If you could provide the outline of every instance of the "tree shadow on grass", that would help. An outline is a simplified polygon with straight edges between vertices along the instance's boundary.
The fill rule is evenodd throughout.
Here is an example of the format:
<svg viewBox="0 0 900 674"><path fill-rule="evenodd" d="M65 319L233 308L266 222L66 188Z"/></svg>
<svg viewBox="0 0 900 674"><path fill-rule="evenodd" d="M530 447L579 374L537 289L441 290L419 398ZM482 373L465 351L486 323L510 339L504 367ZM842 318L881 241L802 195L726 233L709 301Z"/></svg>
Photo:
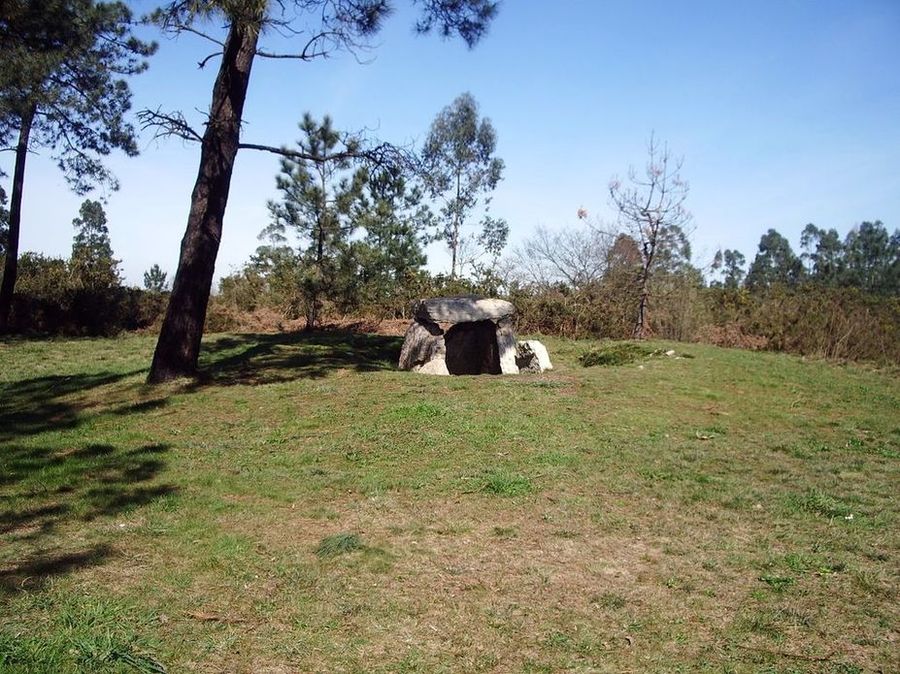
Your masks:
<svg viewBox="0 0 900 674"><path fill-rule="evenodd" d="M123 373L102 373L46 376L10 382L0 382L0 442L11 440L52 430L62 430L74 428L80 423L80 407L65 399L73 395L115 383L139 371Z"/></svg>
<svg viewBox="0 0 900 674"><path fill-rule="evenodd" d="M0 507L0 595L41 590L50 579L106 562L116 551L111 539L117 531L77 526L79 536L72 536L73 525L124 514L177 494L177 487L160 481L167 445L146 445L128 449L107 444L89 443L73 447L70 443L78 437L67 433L89 419L104 415L133 415L151 411L167 404L169 390L150 400L134 400L133 391L96 392L140 371L39 377L0 384L0 487L4 495ZM302 378L320 378L337 371L372 372L394 369L400 349L401 338L344 332L315 332L286 334L253 334L214 338L205 347L203 355L204 374L198 385L220 386L282 382ZM50 435L45 443L35 435L63 430L60 438ZM84 531L94 539L88 543L79 537Z"/></svg>
<svg viewBox="0 0 900 674"><path fill-rule="evenodd" d="M305 378L321 378L339 370L370 372L395 369L403 339L398 337L338 331L267 334L249 334L214 337L204 344L200 374L195 384L188 387L244 384L249 385L282 382ZM45 376L10 382L0 382L0 443L50 431L75 429L85 418L86 405L77 400L79 394L85 394L143 372L137 370L123 373L111 372ZM151 411L167 404L167 393L149 400L128 401L116 408L109 400L94 404L94 414L126 415Z"/></svg>
<svg viewBox="0 0 900 674"><path fill-rule="evenodd" d="M115 553L112 544L105 542L81 546L75 545L65 530L66 525L129 513L158 499L178 494L175 486L155 481L166 465L162 458L169 449L164 445L147 445L125 450L102 444L89 444L75 450L17 445L4 447L2 458L2 480L8 494L0 515L0 594L39 590L53 577L102 563Z"/></svg>
<svg viewBox="0 0 900 674"><path fill-rule="evenodd" d="M197 382L201 385L217 385L262 384L289 381L302 378L322 378L335 371L375 372L396 369L403 338L397 337L337 331L317 331L292 333L236 335L214 339L207 343L201 356L201 376Z"/></svg>

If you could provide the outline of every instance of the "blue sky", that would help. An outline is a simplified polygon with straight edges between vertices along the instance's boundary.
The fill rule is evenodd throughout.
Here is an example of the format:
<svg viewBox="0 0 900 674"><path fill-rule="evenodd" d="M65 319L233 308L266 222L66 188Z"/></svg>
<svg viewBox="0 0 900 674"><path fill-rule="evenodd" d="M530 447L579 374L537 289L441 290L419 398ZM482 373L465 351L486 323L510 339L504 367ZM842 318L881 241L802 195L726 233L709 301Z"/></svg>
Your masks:
<svg viewBox="0 0 900 674"><path fill-rule="evenodd" d="M576 210L583 205L596 220L613 221L607 193L609 179L643 163L651 131L684 159L683 175L692 185L688 205L694 216L693 244L696 264L707 264L718 247L738 248L751 260L761 235L772 226L795 242L806 222L845 231L864 220L882 219L890 230L900 227L900 5L896 0L711 2L565 1L505 0L487 38L471 52L458 42L413 35L414 14L405 0L396 0L397 10L361 63L347 53L314 63L256 60L245 115L244 140L277 145L293 143L302 113L331 114L338 129L371 129L383 141L421 144L436 113L464 91L471 92L498 132L498 155L506 161L505 178L495 193L492 212L510 222L512 246L541 226L552 229L579 227ZM155 262L174 275L198 161L198 148L175 140L157 141L145 136L137 159L114 156L109 161L123 188L106 196L112 245L129 283L140 285L143 272ZM202 40L187 34L174 41L147 31L161 43L148 71L132 81L135 108L181 109L199 125L208 102L216 63L200 71L195 64L211 50ZM244 151L238 156L217 268L219 276L243 264L258 244L257 234L268 223L266 200L277 196L273 181L279 165L275 156ZM21 248L61 256L69 253L80 197L71 194L45 151L30 156L26 179ZM446 270L447 255L435 248L429 254L432 269ZM137 14L150 10L156 2L132 1ZM9 173L9 153L0 158Z"/></svg>

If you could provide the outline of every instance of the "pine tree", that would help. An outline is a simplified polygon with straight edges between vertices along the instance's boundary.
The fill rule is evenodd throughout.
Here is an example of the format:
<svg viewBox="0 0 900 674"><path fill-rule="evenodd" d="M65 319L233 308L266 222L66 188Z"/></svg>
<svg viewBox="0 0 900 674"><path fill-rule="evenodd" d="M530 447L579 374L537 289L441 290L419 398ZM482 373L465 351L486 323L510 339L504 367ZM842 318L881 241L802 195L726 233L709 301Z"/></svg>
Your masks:
<svg viewBox="0 0 900 674"><path fill-rule="evenodd" d="M262 233L277 243L284 242L291 234L300 240L303 275L301 281L306 298L306 327L311 330L319 320L326 295L341 293L340 285L349 281L345 264L350 248L350 237L357 224L351 215L362 194L367 176L365 169L353 169L353 158L358 149L355 140L344 140L334 128L330 117L326 115L320 124L307 112L299 126L304 135L297 143L297 151L303 158L283 157L281 163L281 173L276 179L277 188L282 194L281 201L268 203L273 222Z"/></svg>
<svg viewBox="0 0 900 674"><path fill-rule="evenodd" d="M155 51L156 45L142 42L131 36L132 14L123 2L96 2L92 0L8 0L0 10L0 146L15 150L6 257L0 295L0 331L6 330L17 273L18 251L26 159L29 153L41 147L50 149L65 178L76 193L85 194L97 183L116 190L118 184L101 160L116 148L130 155L137 155L134 129L124 118L132 100L125 76L141 73L148 65L144 59Z"/></svg>
<svg viewBox="0 0 900 674"><path fill-rule="evenodd" d="M154 14L159 24L172 33L188 32L201 35L221 46L219 70L213 88L208 121L202 134L191 128L181 113L148 112L144 122L157 125L162 132L200 143L200 165L173 287L148 378L152 383L195 374L235 158L239 149L253 149L285 154L283 149L241 141L241 125L252 65L256 57L313 61L339 50L354 50L377 32L392 9L388 0L250 0L239 2L232 0L174 0ZM471 47L484 35L498 8L495 0L417 0L422 12L415 28L419 33L438 32L443 36L459 35ZM301 39L296 52L277 54L260 47L260 36L268 32ZM203 32L211 17L221 21L227 32L225 38Z"/></svg>
<svg viewBox="0 0 900 674"><path fill-rule="evenodd" d="M143 279L144 288L149 292L154 293L161 293L167 290L168 285L167 280L167 274L161 270L158 264L154 264L148 271L144 272Z"/></svg>
<svg viewBox="0 0 900 674"><path fill-rule="evenodd" d="M75 286L95 291L120 286L121 280L118 269L119 261L114 259L108 231L106 214L100 202L87 199L83 202L80 208L79 217L73 219L73 225L76 229L69 266Z"/></svg>
<svg viewBox="0 0 900 674"><path fill-rule="evenodd" d="M364 238L353 246L353 254L358 263L360 277L360 291L369 305L393 305L392 299L419 271L426 263L424 248L429 239L427 232L433 217L429 208L422 203L422 191L417 187L410 188L402 169L396 165L378 169L367 175L364 195L354 216L357 226L366 232Z"/></svg>

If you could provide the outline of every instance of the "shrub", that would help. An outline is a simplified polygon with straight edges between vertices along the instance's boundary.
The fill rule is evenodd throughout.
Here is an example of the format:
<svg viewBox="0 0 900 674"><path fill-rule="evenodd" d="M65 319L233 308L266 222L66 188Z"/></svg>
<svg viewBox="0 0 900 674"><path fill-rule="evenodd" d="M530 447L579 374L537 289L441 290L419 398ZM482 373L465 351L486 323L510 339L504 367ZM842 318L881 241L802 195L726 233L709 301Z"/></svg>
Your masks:
<svg viewBox="0 0 900 674"><path fill-rule="evenodd" d="M20 257L18 278L13 299L10 325L14 331L25 333L63 334L72 335L112 335L122 331L149 327L161 317L165 307L165 295L116 285L107 287L85 287L82 278L71 270L65 260L27 252Z"/></svg>
<svg viewBox="0 0 900 674"><path fill-rule="evenodd" d="M651 356L653 351L640 343L632 342L621 342L602 346L591 350L581 355L579 360L584 367L599 366L614 366L627 364Z"/></svg>

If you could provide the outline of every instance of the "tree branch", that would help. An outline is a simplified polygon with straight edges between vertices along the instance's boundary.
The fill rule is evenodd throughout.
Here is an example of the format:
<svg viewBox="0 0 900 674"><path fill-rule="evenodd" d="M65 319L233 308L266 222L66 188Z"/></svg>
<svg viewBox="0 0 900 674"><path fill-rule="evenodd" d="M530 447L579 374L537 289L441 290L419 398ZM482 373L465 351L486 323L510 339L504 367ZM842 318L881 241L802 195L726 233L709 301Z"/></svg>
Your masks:
<svg viewBox="0 0 900 674"><path fill-rule="evenodd" d="M372 148L349 150L327 155L312 154L286 148L253 143L239 143L239 149L245 149L266 152L295 160L319 163L324 163L350 159L360 160L375 166L390 165L406 165L409 161L409 151L385 142Z"/></svg>
<svg viewBox="0 0 900 674"><path fill-rule="evenodd" d="M217 51L210 54L198 62L198 69L202 69L206 66L209 61L217 56L224 54L222 51Z"/></svg>
<svg viewBox="0 0 900 674"><path fill-rule="evenodd" d="M155 111L144 109L137 114L142 130L154 128L154 139L174 136L190 142L202 142L202 135L191 127L187 122L182 113L178 112L170 113L163 113L159 109Z"/></svg>

